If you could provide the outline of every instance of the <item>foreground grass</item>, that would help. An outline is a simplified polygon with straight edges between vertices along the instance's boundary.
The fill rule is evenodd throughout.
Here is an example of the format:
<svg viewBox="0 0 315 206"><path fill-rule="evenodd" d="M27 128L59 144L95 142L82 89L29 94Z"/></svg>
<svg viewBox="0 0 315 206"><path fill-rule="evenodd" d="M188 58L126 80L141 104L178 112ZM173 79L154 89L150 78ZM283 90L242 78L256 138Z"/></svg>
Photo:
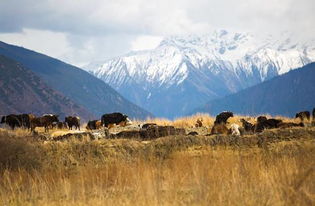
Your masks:
<svg viewBox="0 0 315 206"><path fill-rule="evenodd" d="M315 150L314 129L299 129L278 131L274 130L266 132L258 136L248 136L239 138L230 136L201 136L197 137L189 136L168 137L148 142L121 139L117 140L81 141L74 140L62 142L48 142L38 141L28 137L9 136L5 133L0 134L0 163L1 167L0 194L0 205L315 205L315 181L314 168Z"/></svg>

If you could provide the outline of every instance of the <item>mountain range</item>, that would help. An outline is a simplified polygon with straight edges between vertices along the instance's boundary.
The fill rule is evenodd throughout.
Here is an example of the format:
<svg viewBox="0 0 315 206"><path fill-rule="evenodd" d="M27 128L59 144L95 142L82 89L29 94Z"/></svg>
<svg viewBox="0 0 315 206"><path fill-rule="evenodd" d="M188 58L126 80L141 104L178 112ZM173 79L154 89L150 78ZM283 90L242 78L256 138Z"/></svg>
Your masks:
<svg viewBox="0 0 315 206"><path fill-rule="evenodd" d="M97 77L107 83L129 100L151 112L157 116L171 118L182 116L188 113L212 100L232 94L265 81L294 69L315 61L315 40L304 41L287 33L283 33L278 37L270 35L228 32L223 29L210 34L202 35L174 36L166 38L154 49L150 50L133 52L101 63L91 63L90 72Z"/></svg>
<svg viewBox="0 0 315 206"><path fill-rule="evenodd" d="M120 112L127 114L132 118L144 119L149 116L152 117L152 114L127 100L107 84L85 71L81 69L63 62L59 60L33 51L20 47L0 42L0 54L21 64L23 68L31 71L44 82L47 87L52 88L51 93L55 91L64 96L80 108L83 108L96 118L100 118L103 113ZM72 112L67 115L79 115L81 109L78 110L74 109ZM60 110L54 109L53 112L57 112ZM46 113L49 111L42 111L42 113ZM31 113L31 107L29 111Z"/></svg>
<svg viewBox="0 0 315 206"><path fill-rule="evenodd" d="M203 112L215 115L223 111L228 110L238 114L249 115L269 114L293 117L297 112L306 110L311 111L315 108L315 63L311 63L305 66L276 77L254 86L243 90L237 93L218 99L210 101L206 105L197 109L192 113L199 112Z"/></svg>

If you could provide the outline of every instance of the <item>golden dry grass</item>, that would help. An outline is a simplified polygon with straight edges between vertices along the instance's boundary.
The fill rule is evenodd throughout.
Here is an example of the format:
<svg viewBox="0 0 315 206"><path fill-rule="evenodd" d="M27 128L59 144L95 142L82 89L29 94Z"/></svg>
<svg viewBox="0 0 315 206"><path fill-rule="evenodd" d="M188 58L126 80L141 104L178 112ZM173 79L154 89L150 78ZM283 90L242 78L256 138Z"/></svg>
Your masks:
<svg viewBox="0 0 315 206"><path fill-rule="evenodd" d="M240 139L230 136L202 136L198 137L182 136L167 137L145 142L127 139L87 141L71 140L62 142L46 141L40 141L24 135L23 131L17 131L16 135L11 131L0 131L0 205L315 205L315 128L300 128L296 129L270 130L259 135L245 136Z"/></svg>
<svg viewBox="0 0 315 206"><path fill-rule="evenodd" d="M186 128L190 128L195 127L195 126L197 119L202 119L203 123L204 126L208 126L213 125L213 123L215 119L216 118L208 115L209 114L204 114L201 113L197 114L190 116L178 118L172 121L167 119L159 118L150 118L145 121L146 122L155 123L159 125L166 126L172 126ZM139 124L144 122L141 121L137 121Z"/></svg>
<svg viewBox="0 0 315 206"><path fill-rule="evenodd" d="M55 170L35 170L31 172L24 169L13 171L7 170L3 171L0 187L0 202L4 205L310 205L314 204L315 185L314 166L310 163L314 163L314 142L296 142L287 144L267 152L254 148L244 150L240 149L218 148L191 148L187 151L176 153L170 158L165 160L156 160L147 161L140 158L130 161L118 159L114 159L106 164L98 165L90 164L72 169L59 168ZM190 150L201 153L192 156Z"/></svg>

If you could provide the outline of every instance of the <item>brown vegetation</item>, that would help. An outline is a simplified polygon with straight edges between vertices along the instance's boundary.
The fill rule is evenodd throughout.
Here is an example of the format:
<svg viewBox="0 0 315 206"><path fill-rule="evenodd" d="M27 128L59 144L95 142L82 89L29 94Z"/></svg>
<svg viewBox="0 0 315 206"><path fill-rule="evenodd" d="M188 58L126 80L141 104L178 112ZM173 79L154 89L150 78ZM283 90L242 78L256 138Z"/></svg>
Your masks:
<svg viewBox="0 0 315 206"><path fill-rule="evenodd" d="M4 130L0 130L0 205L315 205L315 173L314 169L315 149L315 127L305 128L276 129L268 130L256 135L234 136L230 135L192 136L182 135L170 136L148 141L141 141L133 139L101 139L91 141L91 133L66 134L68 141L59 141L43 140L26 132L19 130L15 132Z"/></svg>

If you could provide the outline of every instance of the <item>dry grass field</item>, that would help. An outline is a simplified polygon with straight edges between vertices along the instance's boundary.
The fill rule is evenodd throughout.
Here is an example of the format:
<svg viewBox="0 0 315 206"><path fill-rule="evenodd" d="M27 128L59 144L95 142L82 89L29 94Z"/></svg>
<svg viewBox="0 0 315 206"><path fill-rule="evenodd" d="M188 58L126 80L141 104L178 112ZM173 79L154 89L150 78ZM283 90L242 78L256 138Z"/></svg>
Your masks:
<svg viewBox="0 0 315 206"><path fill-rule="evenodd" d="M315 205L315 127L309 127L292 129L271 129L260 134L237 137L217 135L207 136L203 135L195 136L169 136L147 141L132 139L101 139L91 141L87 138L77 139L73 138L65 141L53 141L41 140L24 130L11 131L0 128L0 205L178 205ZM151 122L193 129L195 120L197 116L172 121L164 120L147 120ZM206 127L211 126L214 119L204 115L203 120ZM57 135L66 131L51 131L51 135ZM233 117L230 122L237 122L240 117Z"/></svg>

